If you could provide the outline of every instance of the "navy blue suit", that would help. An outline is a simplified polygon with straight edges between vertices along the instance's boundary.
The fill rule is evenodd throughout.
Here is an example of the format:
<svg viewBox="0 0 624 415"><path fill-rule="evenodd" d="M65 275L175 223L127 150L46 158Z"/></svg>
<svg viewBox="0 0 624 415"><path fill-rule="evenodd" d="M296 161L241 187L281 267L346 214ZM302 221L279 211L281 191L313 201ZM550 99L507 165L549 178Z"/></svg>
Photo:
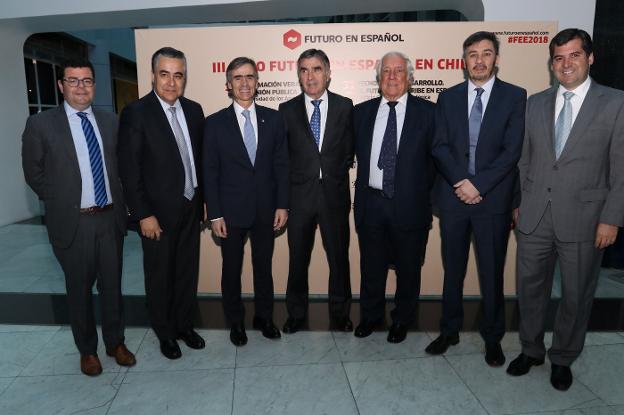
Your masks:
<svg viewBox="0 0 624 415"><path fill-rule="evenodd" d="M228 237L221 239L223 262L221 283L226 318L230 324L241 324L244 319L244 310L241 298L241 274L245 237L249 232L251 242L256 316L268 320L272 320L273 300L272 261L274 242L273 223L276 209L287 209L289 185L288 160L288 150L283 119L277 111L259 105L255 105L258 129L258 141L255 165L250 161L236 117L234 106L232 105L207 117L204 130L203 163L204 193L209 219L225 218Z"/></svg>
<svg viewBox="0 0 624 415"><path fill-rule="evenodd" d="M383 318L385 303L385 290L388 266L393 262L397 275L397 288L395 296L395 308L392 313L393 322L399 324L409 324L414 318L420 287L420 273L428 234L432 219L430 192L433 183L434 171L431 155L431 142L434 130L434 104L408 94L405 117L397 153L395 174L394 197L388 200L380 191L369 187L370 156L375 122L381 98L372 99L356 106L354 111L355 149L357 160L357 175L354 207L355 223L360 245L362 278L360 299L361 320L373 323L378 322Z"/></svg>
<svg viewBox="0 0 624 415"><path fill-rule="evenodd" d="M481 334L486 342L499 342L505 331L504 320L503 272L511 221L511 210L519 204L517 163L521 154L524 131L526 91L496 78L482 120L475 156L475 176L468 174L469 137L467 81L452 87L440 94L436 108L436 132L432 151L439 173L433 191L434 205L439 209L444 270L443 309L441 332L446 335L456 335L461 328L463 323L462 296L471 238L474 237L484 314L480 327ZM478 190L482 198L480 203L473 205L464 204L455 194L453 184L467 178Z"/></svg>

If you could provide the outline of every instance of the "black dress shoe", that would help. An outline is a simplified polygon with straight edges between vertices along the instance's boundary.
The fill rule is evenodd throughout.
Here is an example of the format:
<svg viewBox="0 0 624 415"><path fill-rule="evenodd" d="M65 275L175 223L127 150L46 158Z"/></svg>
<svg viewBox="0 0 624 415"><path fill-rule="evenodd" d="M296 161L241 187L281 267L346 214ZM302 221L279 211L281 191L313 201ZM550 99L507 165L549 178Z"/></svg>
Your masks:
<svg viewBox="0 0 624 415"><path fill-rule="evenodd" d="M447 335L441 334L425 348L425 352L429 354L435 355L439 355L445 353L449 347L449 346L459 344L459 338L458 334L452 335Z"/></svg>
<svg viewBox="0 0 624 415"><path fill-rule="evenodd" d="M188 347L194 349L203 349L205 346L205 342L203 338L196 332L192 328L188 331L182 332L178 334L178 339L183 340Z"/></svg>
<svg viewBox="0 0 624 415"><path fill-rule="evenodd" d="M330 329L334 331L349 332L353 331L353 324L349 317L344 316L342 317L336 317L331 319L330 325Z"/></svg>
<svg viewBox="0 0 624 415"><path fill-rule="evenodd" d="M160 341L160 349L162 354L169 359L173 360L180 358L182 354L178 344L175 339L168 339Z"/></svg>
<svg viewBox="0 0 624 415"><path fill-rule="evenodd" d="M532 366L541 366L544 362L544 358L539 359L531 357L522 353L510 363L506 371L509 375L514 376L521 376L527 374Z"/></svg>
<svg viewBox="0 0 624 415"><path fill-rule="evenodd" d="M387 339L388 343L399 343L405 340L408 328L408 325L402 324L393 323L389 331Z"/></svg>
<svg viewBox="0 0 624 415"><path fill-rule="evenodd" d="M565 366L557 365L553 363L551 366L551 376L550 380L553 387L558 390L565 391L569 389L572 383L573 379L572 373L569 367Z"/></svg>
<svg viewBox="0 0 624 415"><path fill-rule="evenodd" d="M232 343L236 346L243 346L247 343L248 339L243 324L232 324L230 332L230 339Z"/></svg>
<svg viewBox="0 0 624 415"><path fill-rule="evenodd" d="M296 318L288 317L283 327L283 332L288 334L292 334L295 333L301 329L305 323L305 319L300 319Z"/></svg>
<svg viewBox="0 0 624 415"><path fill-rule="evenodd" d="M277 339L281 337L280 331L274 324L271 320L266 320L258 317L254 317L253 322L253 329L261 330L262 334L265 338L272 339Z"/></svg>
<svg viewBox="0 0 624 415"><path fill-rule="evenodd" d="M486 343L485 362L490 366L497 367L502 366L505 362L505 357L501 348L500 343L496 342L497 343Z"/></svg>
<svg viewBox="0 0 624 415"><path fill-rule="evenodd" d="M376 323L374 323L366 321L361 321L359 325L355 328L354 335L359 338L363 338L367 337L372 334L376 325Z"/></svg>

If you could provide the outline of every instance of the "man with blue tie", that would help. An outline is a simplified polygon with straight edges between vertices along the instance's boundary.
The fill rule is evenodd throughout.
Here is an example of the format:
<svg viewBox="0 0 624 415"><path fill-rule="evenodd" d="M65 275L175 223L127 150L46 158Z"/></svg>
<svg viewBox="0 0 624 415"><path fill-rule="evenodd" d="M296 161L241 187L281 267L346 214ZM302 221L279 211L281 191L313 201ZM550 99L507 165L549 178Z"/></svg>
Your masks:
<svg viewBox="0 0 624 415"><path fill-rule="evenodd" d="M107 354L114 357L119 365L130 366L135 365L135 356L124 346L124 325L122 311L121 280L123 239L126 228L126 210L117 171L116 147L118 122L115 114L93 108L91 104L95 95L95 74L91 62L78 60L64 63L58 85L65 101L61 106L32 116L28 119L23 136L22 162L26 181L44 203L48 233L55 254L64 272L71 327L75 343L81 355L80 362L81 372L94 377L103 371L97 352L98 339L92 301L92 288L96 280L102 308L102 332Z"/></svg>
<svg viewBox="0 0 624 415"><path fill-rule="evenodd" d="M386 282L389 265L394 263L397 277L397 285L392 314L392 324L387 337L388 342L399 343L405 339L409 327L415 317L420 288L422 262L432 219L430 192L434 175L433 162L431 156L431 142L434 131L434 104L411 95L409 91L413 80L414 67L408 57L399 52L389 52L382 57L376 69L381 96L357 105L354 110L355 152L358 164L354 208L356 230L359 237L361 278L360 303L360 322L354 333L356 337L368 337L384 319Z"/></svg>
<svg viewBox="0 0 624 415"><path fill-rule="evenodd" d="M222 254L222 273L221 284L225 317L231 329L230 340L236 346L242 346L248 343L244 325L245 311L241 297L241 276L244 247L248 234L251 243L255 305L253 327L261 331L264 337L274 340L281 337L280 330L273 324L273 290L272 261L274 245L274 233L285 226L288 216L288 151L283 119L277 111L255 104L258 76L255 61L246 57L238 57L231 61L226 70L226 87L233 104L211 115L206 118L204 132L203 171L206 204L212 231L220 242Z"/></svg>
<svg viewBox="0 0 624 415"><path fill-rule="evenodd" d="M499 59L499 42L494 33L481 31L471 35L463 42L463 55L469 79L440 93L436 108L436 132L432 151L439 171L433 193L434 204L439 210L444 272L443 309L439 336L426 349L427 354L443 354L449 346L457 344L463 323L463 283L466 272L471 239L474 239L482 299L483 315L480 324L480 332L485 342L485 361L492 366L501 366L505 360L500 344L505 331L503 280L505 257L512 220L511 213L518 196L515 191L518 173L517 164L522 147L526 90L497 79L496 72Z"/></svg>

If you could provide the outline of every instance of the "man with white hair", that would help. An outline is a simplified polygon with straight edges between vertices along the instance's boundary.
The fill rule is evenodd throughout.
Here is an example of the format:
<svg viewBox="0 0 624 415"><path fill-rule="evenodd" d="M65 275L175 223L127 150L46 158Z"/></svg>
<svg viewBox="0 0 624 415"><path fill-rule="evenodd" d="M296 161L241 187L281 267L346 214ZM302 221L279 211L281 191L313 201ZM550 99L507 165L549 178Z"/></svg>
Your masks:
<svg viewBox="0 0 624 415"><path fill-rule="evenodd" d="M407 331L415 316L420 287L422 261L432 219L430 195L434 174L431 152L431 142L434 130L434 104L413 96L408 92L413 81L414 68L408 57L399 52L390 52L384 55L377 66L377 80L381 96L357 105L354 110L355 152L358 162L354 209L356 229L359 240L361 259L360 323L354 333L356 337L367 337L384 319L386 279L389 265L394 264L397 277L397 286L395 296L395 307L392 313L392 323L387 340L392 343L399 343L405 339Z"/></svg>

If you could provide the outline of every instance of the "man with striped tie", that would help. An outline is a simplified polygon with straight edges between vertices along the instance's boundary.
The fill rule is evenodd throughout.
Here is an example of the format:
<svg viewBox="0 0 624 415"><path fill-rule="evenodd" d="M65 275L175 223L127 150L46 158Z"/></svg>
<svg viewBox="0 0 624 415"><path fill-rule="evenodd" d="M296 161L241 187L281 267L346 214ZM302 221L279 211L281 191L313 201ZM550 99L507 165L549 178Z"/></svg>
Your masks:
<svg viewBox="0 0 624 415"><path fill-rule="evenodd" d="M58 86L65 99L61 106L32 116L28 119L23 136L22 160L26 181L44 203L47 229L54 252L64 271L71 328L76 345L81 355L80 364L82 373L91 376L99 375L103 369L97 354L97 334L91 294L92 286L97 280L102 312L102 332L107 355L114 357L118 365L129 366L135 365L135 356L124 346L124 324L122 316L121 277L123 236L125 232L126 214L122 191L117 173L116 147L118 123L115 114L91 107L95 92L95 75L92 64L87 61L71 61L63 66Z"/></svg>

